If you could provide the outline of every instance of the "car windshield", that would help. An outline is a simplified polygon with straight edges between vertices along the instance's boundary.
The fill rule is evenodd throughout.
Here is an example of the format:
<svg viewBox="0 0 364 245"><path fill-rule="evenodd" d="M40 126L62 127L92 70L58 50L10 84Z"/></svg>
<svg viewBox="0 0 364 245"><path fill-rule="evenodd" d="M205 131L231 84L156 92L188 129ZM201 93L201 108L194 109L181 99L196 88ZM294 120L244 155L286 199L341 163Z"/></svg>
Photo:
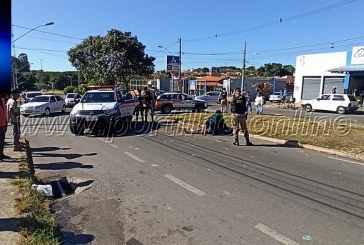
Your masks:
<svg viewBox="0 0 364 245"><path fill-rule="evenodd" d="M89 92L91 93L86 93L83 97L81 102L84 103L94 103L101 102L99 103L111 102L115 102L114 92Z"/></svg>
<svg viewBox="0 0 364 245"><path fill-rule="evenodd" d="M75 96L75 94L67 94L66 98L74 98Z"/></svg>
<svg viewBox="0 0 364 245"><path fill-rule="evenodd" d="M31 102L49 102L49 97L47 96L38 96L33 98Z"/></svg>

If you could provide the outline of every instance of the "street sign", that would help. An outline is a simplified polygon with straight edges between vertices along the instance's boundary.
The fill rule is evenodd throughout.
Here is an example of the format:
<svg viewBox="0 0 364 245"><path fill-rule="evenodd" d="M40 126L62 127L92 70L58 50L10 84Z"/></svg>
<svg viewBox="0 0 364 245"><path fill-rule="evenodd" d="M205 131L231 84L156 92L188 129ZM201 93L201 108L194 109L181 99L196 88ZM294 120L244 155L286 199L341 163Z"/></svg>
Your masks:
<svg viewBox="0 0 364 245"><path fill-rule="evenodd" d="M175 56L167 55L167 72L179 72L180 62L179 56Z"/></svg>

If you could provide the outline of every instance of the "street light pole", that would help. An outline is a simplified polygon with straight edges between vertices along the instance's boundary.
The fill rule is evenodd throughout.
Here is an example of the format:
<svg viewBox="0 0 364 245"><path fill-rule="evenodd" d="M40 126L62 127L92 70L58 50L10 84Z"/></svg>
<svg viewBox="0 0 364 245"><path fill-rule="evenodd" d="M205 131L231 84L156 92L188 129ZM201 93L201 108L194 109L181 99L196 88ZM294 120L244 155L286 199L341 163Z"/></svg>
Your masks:
<svg viewBox="0 0 364 245"><path fill-rule="evenodd" d="M53 22L48 22L48 23L37 26L31 29L27 32L20 36L16 39L11 42L13 43L26 35L35 30L41 27L46 26L52 25L55 23Z"/></svg>
<svg viewBox="0 0 364 245"><path fill-rule="evenodd" d="M179 66L178 81L178 86L181 93L182 91L182 87L183 87L181 79L181 63L182 49L181 36L179 39Z"/></svg>
<svg viewBox="0 0 364 245"><path fill-rule="evenodd" d="M241 90L242 91L244 91L244 84L245 86L244 81L245 74L246 60L246 41L244 44L243 59L242 75Z"/></svg>

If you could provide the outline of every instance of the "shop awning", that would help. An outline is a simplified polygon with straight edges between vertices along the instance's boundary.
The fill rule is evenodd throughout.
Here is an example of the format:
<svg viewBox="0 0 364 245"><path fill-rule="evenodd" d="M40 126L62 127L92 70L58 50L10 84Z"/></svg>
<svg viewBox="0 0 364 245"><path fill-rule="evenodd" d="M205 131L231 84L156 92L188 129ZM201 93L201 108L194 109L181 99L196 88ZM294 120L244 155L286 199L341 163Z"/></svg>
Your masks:
<svg viewBox="0 0 364 245"><path fill-rule="evenodd" d="M329 72L336 73L347 73L360 72L364 72L364 65L347 65L349 66L344 66L328 70Z"/></svg>

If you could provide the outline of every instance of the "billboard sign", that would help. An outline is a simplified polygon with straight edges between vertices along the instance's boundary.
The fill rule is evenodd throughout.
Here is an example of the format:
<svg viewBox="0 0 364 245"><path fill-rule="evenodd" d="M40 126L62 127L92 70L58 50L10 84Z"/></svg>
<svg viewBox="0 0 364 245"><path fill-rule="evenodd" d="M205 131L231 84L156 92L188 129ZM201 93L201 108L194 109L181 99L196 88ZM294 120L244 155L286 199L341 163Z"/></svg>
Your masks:
<svg viewBox="0 0 364 245"><path fill-rule="evenodd" d="M179 56L175 56L167 55L167 67L166 71L169 72L179 72L179 68L180 60Z"/></svg>
<svg viewBox="0 0 364 245"><path fill-rule="evenodd" d="M364 64L364 46L360 46L362 47L353 47L352 51L351 64Z"/></svg>
<svg viewBox="0 0 364 245"><path fill-rule="evenodd" d="M195 80L189 80L189 89L192 90L196 90L196 85L197 81Z"/></svg>

